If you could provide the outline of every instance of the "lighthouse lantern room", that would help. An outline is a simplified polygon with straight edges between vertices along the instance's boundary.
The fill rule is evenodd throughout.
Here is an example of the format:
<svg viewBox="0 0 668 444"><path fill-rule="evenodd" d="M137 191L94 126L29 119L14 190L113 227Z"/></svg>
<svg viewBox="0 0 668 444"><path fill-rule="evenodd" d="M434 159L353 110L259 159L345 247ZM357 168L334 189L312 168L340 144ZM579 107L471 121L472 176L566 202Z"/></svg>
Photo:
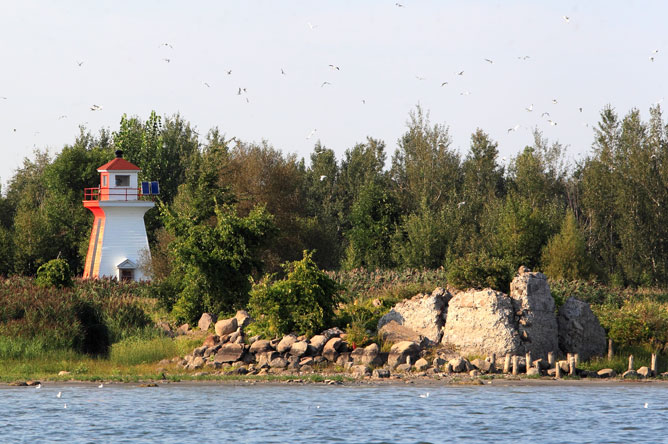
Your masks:
<svg viewBox="0 0 668 444"><path fill-rule="evenodd" d="M100 183L98 187L85 189L83 205L93 213L94 219L84 270L83 278L115 278L119 280L139 281L146 278L138 266L141 259L151 259L143 216L154 204L152 197L159 192L157 182L138 183L138 174L141 169L123 158L123 151L117 150L115 159L98 168L100 175Z"/></svg>

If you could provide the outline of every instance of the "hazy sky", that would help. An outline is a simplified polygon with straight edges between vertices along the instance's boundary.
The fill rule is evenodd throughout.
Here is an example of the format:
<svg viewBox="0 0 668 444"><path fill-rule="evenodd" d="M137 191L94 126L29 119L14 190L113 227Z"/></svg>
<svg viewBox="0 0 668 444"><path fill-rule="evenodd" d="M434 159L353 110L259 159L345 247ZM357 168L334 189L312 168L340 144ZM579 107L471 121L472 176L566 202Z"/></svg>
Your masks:
<svg viewBox="0 0 668 444"><path fill-rule="evenodd" d="M268 140L275 148L307 158L317 140L336 151L339 160L345 150L369 136L386 141L389 158L406 126L408 114L418 103L430 113L431 121L449 126L455 148L466 153L472 132L479 126L499 143L500 155L511 157L532 141L531 130L537 126L550 141L561 141L573 158L589 152L599 112L608 103L623 115L636 106L646 120L649 106L668 96L668 31L665 26L668 1L433 1L395 0L335 1L55 1L3 1L0 13L0 135L0 179L4 184L35 148L48 148L53 154L74 141L82 124L95 133L101 128L117 129L122 113L147 118L152 109L163 115L179 114L196 126L202 138L211 126L244 141Z"/></svg>

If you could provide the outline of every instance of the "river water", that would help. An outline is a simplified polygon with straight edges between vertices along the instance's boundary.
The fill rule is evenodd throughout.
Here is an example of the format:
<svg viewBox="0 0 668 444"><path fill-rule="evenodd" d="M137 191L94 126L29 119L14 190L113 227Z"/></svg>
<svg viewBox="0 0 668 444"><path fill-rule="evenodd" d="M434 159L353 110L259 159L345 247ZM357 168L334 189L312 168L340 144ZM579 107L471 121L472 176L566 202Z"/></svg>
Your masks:
<svg viewBox="0 0 668 444"><path fill-rule="evenodd" d="M0 443L11 443L311 443L593 443L668 442L668 385L658 384L547 386L421 386L397 385L375 386L286 385L164 384L157 388L139 387L135 385L60 385L33 387L4 387L0 389Z"/></svg>

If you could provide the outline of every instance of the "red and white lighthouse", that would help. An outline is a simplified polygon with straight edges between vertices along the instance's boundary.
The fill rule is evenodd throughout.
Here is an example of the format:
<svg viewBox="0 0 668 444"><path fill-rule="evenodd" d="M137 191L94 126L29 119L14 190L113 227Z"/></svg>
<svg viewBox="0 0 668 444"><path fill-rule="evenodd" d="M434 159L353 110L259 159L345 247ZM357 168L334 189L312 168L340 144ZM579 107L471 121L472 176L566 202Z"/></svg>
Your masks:
<svg viewBox="0 0 668 444"><path fill-rule="evenodd" d="M116 158L97 169L100 174L100 187L85 189L83 205L94 213L95 217L89 243L83 278L99 278L103 277L138 281L146 278L138 266L141 258L150 258L149 246L143 216L154 204L149 195L158 193L157 183L143 183L139 188L138 179L139 167L122 158L123 153L119 149L116 153Z"/></svg>

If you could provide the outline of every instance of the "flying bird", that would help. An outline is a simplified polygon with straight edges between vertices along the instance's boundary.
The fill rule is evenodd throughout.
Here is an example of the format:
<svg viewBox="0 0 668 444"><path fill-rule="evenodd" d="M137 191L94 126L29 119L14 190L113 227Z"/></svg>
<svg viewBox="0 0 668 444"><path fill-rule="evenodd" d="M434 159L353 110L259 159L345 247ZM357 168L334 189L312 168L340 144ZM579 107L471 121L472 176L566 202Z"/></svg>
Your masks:
<svg viewBox="0 0 668 444"><path fill-rule="evenodd" d="M492 64L493 64L493 60L486 58L484 60L489 63Z"/></svg>
<svg viewBox="0 0 668 444"><path fill-rule="evenodd" d="M460 95L465 96L467 96L471 94L469 91L462 91L460 94Z"/></svg>
<svg viewBox="0 0 668 444"><path fill-rule="evenodd" d="M444 85L448 85L448 82L446 81L441 83L441 87L446 86Z"/></svg>
<svg viewBox="0 0 668 444"><path fill-rule="evenodd" d="M321 87L324 87L326 85L331 85L331 83L327 81L324 81L321 85Z"/></svg>
<svg viewBox="0 0 668 444"><path fill-rule="evenodd" d="M557 122L548 119L548 123L552 126L556 126L557 124Z"/></svg>
<svg viewBox="0 0 668 444"><path fill-rule="evenodd" d="M458 208L459 208L467 203L465 201L461 201L463 202L460 202L457 204Z"/></svg>
<svg viewBox="0 0 668 444"><path fill-rule="evenodd" d="M654 56L650 56L649 59L652 63L655 59Z"/></svg>
<svg viewBox="0 0 668 444"><path fill-rule="evenodd" d="M231 69L226 71L227 75L231 75L232 74L232 70Z"/></svg>
<svg viewBox="0 0 668 444"><path fill-rule="evenodd" d="M285 71L281 68L281 73L282 75L286 75Z"/></svg>
<svg viewBox="0 0 668 444"><path fill-rule="evenodd" d="M325 175L321 175L319 180L322 181L328 176Z"/></svg>
<svg viewBox="0 0 668 444"><path fill-rule="evenodd" d="M97 111L102 110L102 106L94 104L90 107L91 112L92 111Z"/></svg>
<svg viewBox="0 0 668 444"><path fill-rule="evenodd" d="M517 59L525 61L530 59L530 56L526 55L524 56L518 56Z"/></svg>
<svg viewBox="0 0 668 444"><path fill-rule="evenodd" d="M312 30L314 30L317 26L318 28L318 25L314 25L310 23L312 22L307 22L308 27Z"/></svg>
<svg viewBox="0 0 668 444"><path fill-rule="evenodd" d="M519 126L521 125L517 124L515 126L508 129L507 131L508 133L511 132L515 131L521 127Z"/></svg>
<svg viewBox="0 0 668 444"><path fill-rule="evenodd" d="M363 99L361 100L364 105L366 103L365 99Z"/></svg>
<svg viewBox="0 0 668 444"><path fill-rule="evenodd" d="M458 71L457 75L462 76L463 76L464 72L464 70L463 70L459 72Z"/></svg>
<svg viewBox="0 0 668 444"><path fill-rule="evenodd" d="M79 67L81 67L84 63L84 61L78 61L76 62Z"/></svg>
<svg viewBox="0 0 668 444"><path fill-rule="evenodd" d="M329 68L330 66L331 68L336 70L340 70L339 66L333 65L334 64L329 64Z"/></svg>
<svg viewBox="0 0 668 444"><path fill-rule="evenodd" d="M171 49L173 49L173 46L171 44L167 43L163 43L158 46L160 47L167 47Z"/></svg>
<svg viewBox="0 0 668 444"><path fill-rule="evenodd" d="M564 21L567 23L570 21L570 17L568 16L563 16Z"/></svg>
<svg viewBox="0 0 668 444"><path fill-rule="evenodd" d="M171 61L171 59L167 58L165 58L161 59L167 63L170 63Z"/></svg>
<svg viewBox="0 0 668 444"><path fill-rule="evenodd" d="M58 117L58 120L60 120L68 117L66 116L68 115L62 115Z"/></svg>
<svg viewBox="0 0 668 444"><path fill-rule="evenodd" d="M552 103L554 104L558 104L558 103L557 99L552 99Z"/></svg>
<svg viewBox="0 0 668 444"><path fill-rule="evenodd" d="M204 85L208 88L210 88L210 84L206 83L208 82L203 82Z"/></svg>
<svg viewBox="0 0 668 444"><path fill-rule="evenodd" d="M533 111L533 104L529 105L531 106L525 108L526 111L531 112Z"/></svg>
<svg viewBox="0 0 668 444"><path fill-rule="evenodd" d="M421 81L425 80L425 78L421 76L417 75L415 75L416 79L420 80Z"/></svg>
<svg viewBox="0 0 668 444"><path fill-rule="evenodd" d="M9 99L5 96L0 96L0 99L5 100Z"/></svg>
<svg viewBox="0 0 668 444"><path fill-rule="evenodd" d="M318 129L313 129L306 137L306 139L310 139L315 133L317 130Z"/></svg>
<svg viewBox="0 0 668 444"><path fill-rule="evenodd" d="M403 7L404 7L404 5L397 2L398 3L395 3L396 6L400 8Z"/></svg>
<svg viewBox="0 0 668 444"><path fill-rule="evenodd" d="M580 113L584 112L583 111L583 108L581 107L578 108Z"/></svg>
<svg viewBox="0 0 668 444"><path fill-rule="evenodd" d="M541 117L546 117L544 116L550 117L550 113L548 112L543 112L541 115Z"/></svg>

